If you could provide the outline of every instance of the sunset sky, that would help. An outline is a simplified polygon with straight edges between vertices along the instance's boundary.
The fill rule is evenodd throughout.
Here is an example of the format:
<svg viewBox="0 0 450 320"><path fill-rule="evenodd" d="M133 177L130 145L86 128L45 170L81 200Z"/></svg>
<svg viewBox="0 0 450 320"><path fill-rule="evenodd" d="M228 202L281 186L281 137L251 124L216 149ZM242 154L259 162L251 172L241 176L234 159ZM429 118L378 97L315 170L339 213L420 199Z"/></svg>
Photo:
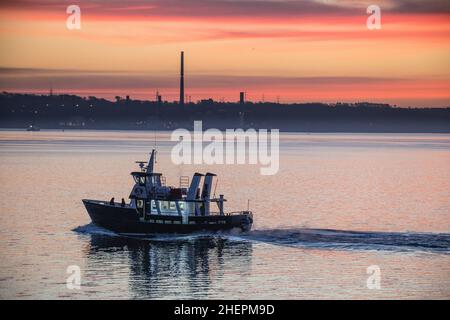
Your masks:
<svg viewBox="0 0 450 320"><path fill-rule="evenodd" d="M133 98L153 99L157 90L169 101L178 99L179 52L185 50L186 66L186 94L191 96L193 101L211 97L217 100L239 100L239 91L246 91L248 99L254 101L306 102L369 101L416 107L450 106L450 0L189 0L30 1L26 0L0 1L0 91L47 93L52 86L54 92L101 96L110 99L117 95L129 95ZM382 12L382 30L368 30L366 8L372 4L380 5ZM67 5L78 4L81 9L81 30L66 29Z"/></svg>

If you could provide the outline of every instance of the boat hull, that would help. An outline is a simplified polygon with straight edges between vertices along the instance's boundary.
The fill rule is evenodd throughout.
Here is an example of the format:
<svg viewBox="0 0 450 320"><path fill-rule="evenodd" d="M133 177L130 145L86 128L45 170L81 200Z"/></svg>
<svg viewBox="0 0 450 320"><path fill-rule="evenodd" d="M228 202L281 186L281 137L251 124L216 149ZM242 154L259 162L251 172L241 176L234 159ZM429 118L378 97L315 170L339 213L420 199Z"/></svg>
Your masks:
<svg viewBox="0 0 450 320"><path fill-rule="evenodd" d="M93 223L99 226L117 233L126 234L140 234L171 233L186 234L195 232L208 231L215 232L236 229L243 231L250 231L253 221L251 214L248 214L199 216L189 216L187 223L183 223L182 216L164 215L147 215L145 220L140 219L138 214L134 208L117 204L112 205L107 202L92 200L82 200Z"/></svg>

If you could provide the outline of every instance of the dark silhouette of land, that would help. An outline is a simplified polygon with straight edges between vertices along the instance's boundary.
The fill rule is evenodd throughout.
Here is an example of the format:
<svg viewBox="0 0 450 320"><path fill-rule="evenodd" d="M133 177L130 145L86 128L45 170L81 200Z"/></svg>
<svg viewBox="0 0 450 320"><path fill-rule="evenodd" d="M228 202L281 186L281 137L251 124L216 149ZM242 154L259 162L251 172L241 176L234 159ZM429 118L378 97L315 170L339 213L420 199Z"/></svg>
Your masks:
<svg viewBox="0 0 450 320"><path fill-rule="evenodd" d="M116 97L116 102L94 97L82 97L74 95L38 95L10 93L2 92L0 96L0 128L25 128L32 124L44 129L122 129L145 130L170 130L178 128L193 129L194 120L203 120L203 129L212 128L224 129L231 128L256 128L278 129L282 131L315 132L427 132L450 133L450 108L399 108L384 104L360 103L356 104L340 103L335 104L313 103L296 104L260 103L244 102L246 103L216 102L210 99L182 105L176 103L160 101L144 101Z"/></svg>

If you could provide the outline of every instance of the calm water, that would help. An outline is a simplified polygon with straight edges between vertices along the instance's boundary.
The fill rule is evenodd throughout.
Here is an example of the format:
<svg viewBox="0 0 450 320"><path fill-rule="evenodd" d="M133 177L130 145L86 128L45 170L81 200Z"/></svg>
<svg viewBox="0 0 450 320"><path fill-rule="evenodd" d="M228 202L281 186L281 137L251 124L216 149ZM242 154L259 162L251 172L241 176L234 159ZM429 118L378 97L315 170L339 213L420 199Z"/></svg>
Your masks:
<svg viewBox="0 0 450 320"><path fill-rule="evenodd" d="M81 299L89 298L148 299L175 298L267 298L286 299L347 298L366 299L389 298L450 298L450 135L336 134L282 134L280 145L280 172L274 176L259 175L259 166L173 166L169 156L171 144L166 133L116 132L50 131L34 132L0 131L0 298L58 298ZM133 184L129 173L135 169L135 160L147 160L147 155L155 143L156 137L159 153L157 170L166 174L168 184L178 185L178 176L209 171L219 174L218 188L229 199L226 210L246 209L248 198L255 217L254 231L247 234L200 234L192 236L160 236L150 239L124 238L92 225L80 200L84 198L103 199L127 197ZM66 289L68 265L79 265L82 271L82 290ZM381 270L381 290L368 289L366 268L377 264Z"/></svg>

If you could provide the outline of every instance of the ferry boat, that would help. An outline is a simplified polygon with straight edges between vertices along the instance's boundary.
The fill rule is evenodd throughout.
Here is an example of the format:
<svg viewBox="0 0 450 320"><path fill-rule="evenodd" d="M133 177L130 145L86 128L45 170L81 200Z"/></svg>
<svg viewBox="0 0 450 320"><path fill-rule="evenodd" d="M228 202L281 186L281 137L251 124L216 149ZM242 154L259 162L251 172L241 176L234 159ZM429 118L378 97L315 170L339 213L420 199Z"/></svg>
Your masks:
<svg viewBox="0 0 450 320"><path fill-rule="evenodd" d="M211 198L211 191L215 174L211 173L202 174L194 173L189 185L189 177L180 177L180 187L165 186L165 176L153 171L156 157L156 150L152 150L149 162L136 161L141 170L131 173L135 183L129 196L130 200L127 204L123 198L120 203L115 202L113 198L109 201L82 199L84 205L93 223L99 226L113 231L117 233L135 235L159 233L175 233L184 234L203 231L222 231L237 229L245 232L251 229L253 222L253 215L250 210L225 213L224 208L225 197L221 195L217 198ZM212 204L217 204L217 211L210 210ZM198 188L203 179L202 189Z"/></svg>

